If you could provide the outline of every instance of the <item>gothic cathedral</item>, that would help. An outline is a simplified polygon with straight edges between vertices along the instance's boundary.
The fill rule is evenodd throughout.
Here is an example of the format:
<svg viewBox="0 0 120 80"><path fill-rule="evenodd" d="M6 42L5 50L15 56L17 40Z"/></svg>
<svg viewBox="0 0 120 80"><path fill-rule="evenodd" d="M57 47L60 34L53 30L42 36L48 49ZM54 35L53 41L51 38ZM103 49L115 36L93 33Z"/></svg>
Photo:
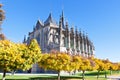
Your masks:
<svg viewBox="0 0 120 80"><path fill-rule="evenodd" d="M25 43L29 44L30 40L34 38L37 40L39 45L40 45L42 52L42 53L49 52L54 49L60 51L62 51L70 53L71 55L78 54L86 57L90 57L94 55L94 51L95 51L93 43L89 40L88 35L86 35L80 31L76 30L78 29L74 30L73 26L72 28L69 28L68 22L64 22L64 18L63 11L59 21L59 24L56 23L53 18L50 12L49 16L45 22L40 22L42 21L38 20L35 27L34 27L32 32L29 32L27 40L25 39L24 38L24 43Z"/></svg>
<svg viewBox="0 0 120 80"><path fill-rule="evenodd" d="M94 53L95 49L93 43L89 40L88 35L86 35L80 31L76 30L78 29L74 30L73 26L72 28L69 28L68 22L64 22L64 16L62 11L62 15L60 17L59 24L56 23L53 18L50 12L49 16L45 22L40 22L42 21L38 20L35 27L34 27L32 32L29 32L27 40L25 37L23 42L29 44L31 39L35 39L34 38L38 41L38 45L39 44L42 51L42 53L46 53L51 51L52 50L57 50L61 52L66 52L72 55L80 55L85 57L89 57L94 56ZM38 66L37 64L34 64L31 71L33 73L37 73L41 72L41 71Z"/></svg>

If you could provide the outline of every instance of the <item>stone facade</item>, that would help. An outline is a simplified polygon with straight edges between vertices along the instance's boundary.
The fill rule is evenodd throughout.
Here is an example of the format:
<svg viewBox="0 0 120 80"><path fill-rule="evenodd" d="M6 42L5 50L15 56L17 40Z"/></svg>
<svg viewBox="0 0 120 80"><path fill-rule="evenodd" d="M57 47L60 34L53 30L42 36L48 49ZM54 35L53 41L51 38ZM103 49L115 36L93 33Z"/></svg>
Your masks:
<svg viewBox="0 0 120 80"><path fill-rule="evenodd" d="M35 27L34 27L32 32L29 32L27 40L25 39L24 38L24 43L25 43L29 44L31 39L35 38L36 40L37 38L38 43L40 46L43 53L48 52L49 52L54 49L60 51L62 51L70 53L72 55L78 54L86 57L90 57L94 55L95 54L94 51L95 51L93 43L89 40L88 35L86 35L80 31L76 30L78 29L74 30L73 26L72 28L69 28L68 22L64 22L64 18L63 11L59 21L59 24L56 23L52 17L51 13L50 12L49 16L45 22L40 22L42 21L38 20Z"/></svg>

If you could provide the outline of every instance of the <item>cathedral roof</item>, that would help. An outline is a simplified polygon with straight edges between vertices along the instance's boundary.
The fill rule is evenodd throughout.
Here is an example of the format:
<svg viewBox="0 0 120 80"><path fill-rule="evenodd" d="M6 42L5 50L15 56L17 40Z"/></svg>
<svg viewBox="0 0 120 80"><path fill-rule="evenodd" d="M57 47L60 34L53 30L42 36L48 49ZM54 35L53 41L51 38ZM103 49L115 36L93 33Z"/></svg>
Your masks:
<svg viewBox="0 0 120 80"><path fill-rule="evenodd" d="M36 24L36 29L40 29L40 27L44 26L44 25L39 19Z"/></svg>
<svg viewBox="0 0 120 80"><path fill-rule="evenodd" d="M51 13L50 13L48 18L47 19L44 23L44 25L47 25L51 23L55 25L56 25L56 23L53 19Z"/></svg>
<svg viewBox="0 0 120 80"><path fill-rule="evenodd" d="M38 19L37 23L43 26L43 23L39 20Z"/></svg>

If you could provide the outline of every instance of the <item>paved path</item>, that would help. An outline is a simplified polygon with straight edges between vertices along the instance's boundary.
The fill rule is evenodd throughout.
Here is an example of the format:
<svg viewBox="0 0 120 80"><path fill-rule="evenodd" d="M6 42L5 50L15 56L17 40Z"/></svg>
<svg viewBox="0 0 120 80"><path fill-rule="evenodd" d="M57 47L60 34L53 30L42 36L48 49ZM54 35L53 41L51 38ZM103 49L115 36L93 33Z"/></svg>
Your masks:
<svg viewBox="0 0 120 80"><path fill-rule="evenodd" d="M106 80L120 80L120 76L108 76L108 79Z"/></svg>

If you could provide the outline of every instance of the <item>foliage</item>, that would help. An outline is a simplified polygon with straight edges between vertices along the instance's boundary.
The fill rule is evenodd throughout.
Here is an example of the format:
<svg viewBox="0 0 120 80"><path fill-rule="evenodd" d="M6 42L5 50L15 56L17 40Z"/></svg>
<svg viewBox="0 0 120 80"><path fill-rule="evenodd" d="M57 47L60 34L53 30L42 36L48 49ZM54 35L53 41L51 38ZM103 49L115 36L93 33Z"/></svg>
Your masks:
<svg viewBox="0 0 120 80"><path fill-rule="evenodd" d="M120 63L118 63L118 70L120 70Z"/></svg>
<svg viewBox="0 0 120 80"><path fill-rule="evenodd" d="M53 52L48 54L47 53L42 55L42 58L40 62L39 61L39 66L45 69L46 70L54 70L58 72L58 80L60 80L60 71L64 70L65 71L70 71L69 65L71 61L71 56L65 53L60 52L56 51L57 52Z"/></svg>
<svg viewBox="0 0 120 80"><path fill-rule="evenodd" d="M90 64L91 66L90 62L87 58L83 57L82 58L82 63L79 68L79 70L85 71L90 69Z"/></svg>
<svg viewBox="0 0 120 80"><path fill-rule="evenodd" d="M104 70L109 70L110 68L111 63L107 58L106 60L102 60L102 61L104 64Z"/></svg>
<svg viewBox="0 0 120 80"><path fill-rule="evenodd" d="M42 54L40 54L41 52L39 47L36 41L36 40L33 39L30 44L30 45L23 44L17 43L12 42L8 40L0 40L0 69L3 70L4 74L3 77L5 77L5 75L6 71L10 71L19 69L26 70L27 70L32 67L32 65L40 60L40 56Z"/></svg>
<svg viewBox="0 0 120 80"><path fill-rule="evenodd" d="M68 66L70 62L71 57L67 54L65 53L56 52L58 53L48 53L50 54L47 53L43 54L42 57L41 61L39 62L39 66L47 70L57 70L55 71L67 70L65 71L69 70L69 66Z"/></svg>
<svg viewBox="0 0 120 80"><path fill-rule="evenodd" d="M41 51L40 47L37 42L36 39L32 39L34 40L31 40L30 44L28 46L28 52L29 50L28 54L29 52L28 56L29 54L29 59L28 59L30 64L35 64L35 63L40 61L41 59ZM32 60L29 60L30 59Z"/></svg>
<svg viewBox="0 0 120 80"><path fill-rule="evenodd" d="M0 40L0 68L4 69L8 71L14 70L17 69L23 69L25 70L30 68L32 64L36 63L37 61L38 59L39 61L40 55L40 49L37 44L38 43L34 42L36 40L32 40L30 45L27 47L27 45L18 43L19 44L16 44L8 40Z"/></svg>
<svg viewBox="0 0 120 80"><path fill-rule="evenodd" d="M102 60L95 58L94 60L97 66L96 70L101 71L105 70L104 69L105 64L102 62Z"/></svg>
<svg viewBox="0 0 120 80"><path fill-rule="evenodd" d="M69 70L67 71L73 71L78 70L81 64L82 64L81 58L82 57L78 55L75 55L71 56L71 61L69 65L68 63L69 69L68 67Z"/></svg>
<svg viewBox="0 0 120 80"><path fill-rule="evenodd" d="M112 71L119 70L119 66L120 66L118 63L111 63L109 70L114 70Z"/></svg>
<svg viewBox="0 0 120 80"><path fill-rule="evenodd" d="M93 57L88 57L88 59L90 62L90 66L88 70L90 71L97 70L99 66L97 64L95 61L95 58Z"/></svg>
<svg viewBox="0 0 120 80"><path fill-rule="evenodd" d="M20 60L21 58L20 59L21 54L18 54L17 48L15 43L12 42L8 40L0 40L0 68L2 69L6 69L4 70L10 71L12 66L14 66L14 61L16 63L22 60Z"/></svg>

